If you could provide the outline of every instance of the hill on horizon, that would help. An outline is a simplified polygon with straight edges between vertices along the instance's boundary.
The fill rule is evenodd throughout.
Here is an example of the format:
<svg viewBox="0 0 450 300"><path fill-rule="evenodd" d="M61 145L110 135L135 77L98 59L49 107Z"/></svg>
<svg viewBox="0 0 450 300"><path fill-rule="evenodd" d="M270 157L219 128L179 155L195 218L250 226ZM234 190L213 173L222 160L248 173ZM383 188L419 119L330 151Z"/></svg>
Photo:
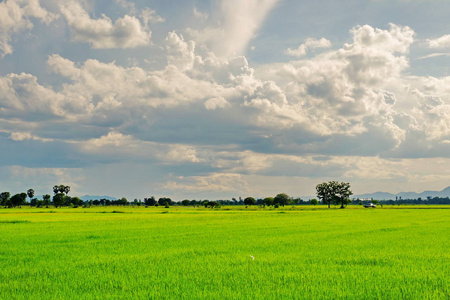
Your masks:
<svg viewBox="0 0 450 300"><path fill-rule="evenodd" d="M380 191L373 193L368 193L356 195L353 195L352 198L370 199L371 198L378 200L394 200L396 197L404 199L416 199L420 197L424 199L429 196L434 198L435 197L450 197L450 186L440 191L425 191L420 193L412 192L400 192L396 194L385 192Z"/></svg>
<svg viewBox="0 0 450 300"><path fill-rule="evenodd" d="M89 195L85 195L79 198L83 200L83 201L96 200L106 199L111 200L117 200L117 198L109 196L97 196Z"/></svg>

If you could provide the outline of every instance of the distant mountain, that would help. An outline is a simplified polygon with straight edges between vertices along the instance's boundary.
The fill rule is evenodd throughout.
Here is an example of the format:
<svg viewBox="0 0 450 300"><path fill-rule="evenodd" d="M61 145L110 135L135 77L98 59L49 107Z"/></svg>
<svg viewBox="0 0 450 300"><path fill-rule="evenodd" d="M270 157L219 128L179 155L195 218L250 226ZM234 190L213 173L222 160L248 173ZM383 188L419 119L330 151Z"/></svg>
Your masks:
<svg viewBox="0 0 450 300"><path fill-rule="evenodd" d="M383 192L377 192L373 193L369 193L357 195L352 195L351 198L369 199L374 198L372 199L383 200L395 199L396 195L391 193Z"/></svg>
<svg viewBox="0 0 450 300"><path fill-rule="evenodd" d="M99 200L104 199L113 200L117 200L117 198L108 196L97 196L85 195L79 198L83 200L83 201L92 200Z"/></svg>
<svg viewBox="0 0 450 300"><path fill-rule="evenodd" d="M425 191L421 193L411 192L402 192L395 194L385 192L381 192L369 193L357 195L353 195L352 198L368 199L372 198L378 200L394 200L396 197L404 199L415 199L419 198L426 199L428 196L433 197L450 197L450 186L441 191Z"/></svg>

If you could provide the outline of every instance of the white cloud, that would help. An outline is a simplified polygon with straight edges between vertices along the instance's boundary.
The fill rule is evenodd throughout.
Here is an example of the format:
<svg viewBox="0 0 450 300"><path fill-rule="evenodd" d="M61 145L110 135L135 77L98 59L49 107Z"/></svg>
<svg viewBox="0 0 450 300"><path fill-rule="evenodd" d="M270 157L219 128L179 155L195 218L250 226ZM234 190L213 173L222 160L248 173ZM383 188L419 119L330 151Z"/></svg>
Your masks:
<svg viewBox="0 0 450 300"><path fill-rule="evenodd" d="M0 77L0 117L7 118L17 118L24 121L41 120L48 118L63 116L63 111L64 101L63 97L52 89L39 84L36 77L29 74L10 74L4 77Z"/></svg>
<svg viewBox="0 0 450 300"><path fill-rule="evenodd" d="M10 54L14 51L10 44L12 35L14 35L26 30L33 28L33 24L30 18L35 18L46 24L48 24L58 16L49 12L40 6L39 0L10 0L6 1L0 2L0 57Z"/></svg>
<svg viewBox="0 0 450 300"><path fill-rule="evenodd" d="M445 35L441 37L436 39L428 39L427 41L429 48L450 48L450 35Z"/></svg>
<svg viewBox="0 0 450 300"><path fill-rule="evenodd" d="M205 160L198 157L197 149L193 146L181 144L174 144L150 142L141 140L131 135L127 135L116 131L112 131L105 135L85 141L75 141L71 143L76 147L79 147L81 151L90 155L100 156L108 161L122 162L124 159L143 162L159 162L162 164L201 163Z"/></svg>
<svg viewBox="0 0 450 300"><path fill-rule="evenodd" d="M169 190L181 190L189 192L227 192L244 193L248 190L248 186L240 174L225 174L216 173L206 176L199 176L179 177L164 183L162 187Z"/></svg>
<svg viewBox="0 0 450 300"><path fill-rule="evenodd" d="M433 53L423 56L417 58L418 60L432 58L442 56L450 56L450 53Z"/></svg>
<svg viewBox="0 0 450 300"><path fill-rule="evenodd" d="M10 139L17 141L32 140L48 142L52 141L52 139L44 139L37 136L33 135L29 132L12 132L10 135Z"/></svg>
<svg viewBox="0 0 450 300"><path fill-rule="evenodd" d="M205 21L209 18L209 14L208 13L199 11L196 7L194 7L193 12L194 17L201 21Z"/></svg>
<svg viewBox="0 0 450 300"><path fill-rule="evenodd" d="M75 41L85 42L90 44L94 49L115 48L135 48L141 46L150 45L151 32L147 29L143 28L140 21L135 17L127 15L117 19L114 23L110 18L105 15L97 19L92 19L79 2L70 2L64 5L61 5L60 10L63 15L66 19L71 32L72 38Z"/></svg>
<svg viewBox="0 0 450 300"><path fill-rule="evenodd" d="M168 64L175 66L182 71L188 70L192 69L194 63L195 55L195 42L191 41L186 42L181 34L179 35L174 32L170 32L166 38L166 47Z"/></svg>
<svg viewBox="0 0 450 300"><path fill-rule="evenodd" d="M217 97L219 98L214 98L208 99L205 103L205 108L208 110L214 110L220 108L225 108L230 106L230 104L226 99L222 97Z"/></svg>
<svg viewBox="0 0 450 300"><path fill-rule="evenodd" d="M143 22L147 27L149 23L152 24L161 23L165 22L165 19L157 14L156 11L149 8L144 8L140 14L141 19L142 17Z"/></svg>
<svg viewBox="0 0 450 300"><path fill-rule="evenodd" d="M367 49L376 49L383 52L401 53L405 53L409 52L409 48L414 40L414 32L409 26L399 26L394 24L390 24L390 30L384 30L372 27L368 25L358 26L352 29L351 32L353 36L354 44Z"/></svg>
<svg viewBox="0 0 450 300"><path fill-rule="evenodd" d="M16 166L0 167L1 173L8 174L8 181L17 182L25 182L28 189L31 186L35 191L35 195L52 194L52 187L56 184L63 184L71 186L71 196L75 195L77 191L80 187L79 182L84 179L82 168L31 168L15 165ZM16 192L23 191L22 187L14 185ZM6 181L3 177L1 181Z"/></svg>
<svg viewBox="0 0 450 300"><path fill-rule="evenodd" d="M175 31L169 32L161 48L168 64L157 70L150 70L141 66L125 67L116 62L105 63L93 58L78 62L55 54L48 56L48 69L63 82L54 86L40 82L37 77L29 74L11 74L0 77L0 126L10 123L1 133L9 143L55 144L59 141L69 157L78 157L87 166L131 162L149 169L156 168L163 174L173 174L159 179L161 189L205 193L255 191L259 188L266 191L271 180L281 183L281 178L292 184L293 180L308 177L310 182L336 178L347 178L357 182L361 178L379 182L405 179L414 161L403 157L447 156L450 137L450 79L408 75L408 51L414 40L414 31L408 27L392 25L386 31L366 25L351 29L352 42L338 49L296 61L252 67L244 56L229 58L219 56ZM305 48L313 49L330 45L325 40L305 40ZM257 178L263 182L255 188L248 188ZM400 162L387 158L400 157ZM47 143L41 137L51 137ZM289 190L299 194L301 190Z"/></svg>
<svg viewBox="0 0 450 300"><path fill-rule="evenodd" d="M165 22L165 19L157 14L156 11L151 9L147 7L143 8L139 13L134 2L130 2L125 0L116 0L117 3L123 8L128 11L129 14L134 16L139 15L139 16L142 20L147 29L149 24L153 24Z"/></svg>
<svg viewBox="0 0 450 300"><path fill-rule="evenodd" d="M312 131L324 136L336 134L343 134L349 136L366 136L371 130L384 132L384 136L389 136L394 140L393 145L397 145L402 140L404 135L397 125L393 124L390 120L396 113L392 106L396 103L396 94L390 90L390 83L400 80L403 71L409 66L406 54L413 40L414 32L408 27L401 27L391 24L389 30L376 29L367 25L355 27L351 32L354 42L350 44L345 44L343 48L338 50L319 55L311 59L265 67L257 70L258 74L264 78L274 80L282 89L289 104L279 111L280 115L292 110L290 123L297 122Z"/></svg>
<svg viewBox="0 0 450 300"><path fill-rule="evenodd" d="M288 48L285 52L287 54L293 56L300 57L306 55L306 53L310 50L318 49L323 48L329 48L332 46L330 41L324 38L319 39L319 40L311 38L307 38L305 42L295 49Z"/></svg>
<svg viewBox="0 0 450 300"><path fill-rule="evenodd" d="M230 57L243 55L251 39L254 38L257 32L267 15L279 0L249 0L245 1L235 0L223 0L218 3L219 12L216 18L210 18L211 23L208 27L197 30L193 29L189 30L190 34L194 37L197 42L205 45L218 56L225 57Z"/></svg>

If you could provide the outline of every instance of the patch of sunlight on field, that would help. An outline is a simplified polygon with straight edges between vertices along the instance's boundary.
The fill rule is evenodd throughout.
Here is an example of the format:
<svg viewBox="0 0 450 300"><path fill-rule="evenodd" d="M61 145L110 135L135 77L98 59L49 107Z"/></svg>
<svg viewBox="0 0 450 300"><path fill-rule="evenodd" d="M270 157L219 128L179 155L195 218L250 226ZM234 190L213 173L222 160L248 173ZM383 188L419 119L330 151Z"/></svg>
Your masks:
<svg viewBox="0 0 450 300"><path fill-rule="evenodd" d="M219 209L172 207L168 209L157 207L99 207L83 209L0 209L0 299L155 299L356 299L449 299L449 279L450 209L322 209L301 209L289 207L277 210L271 209L223 207Z"/></svg>

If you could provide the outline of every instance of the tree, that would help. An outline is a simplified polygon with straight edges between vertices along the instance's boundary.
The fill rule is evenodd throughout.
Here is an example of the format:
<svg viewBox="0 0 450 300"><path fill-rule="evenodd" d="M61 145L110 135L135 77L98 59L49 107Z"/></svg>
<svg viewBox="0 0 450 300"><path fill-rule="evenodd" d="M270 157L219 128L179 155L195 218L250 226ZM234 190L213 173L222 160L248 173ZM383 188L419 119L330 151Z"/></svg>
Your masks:
<svg viewBox="0 0 450 300"><path fill-rule="evenodd" d="M330 208L332 197L331 182L329 183L324 182L322 183L317 185L316 188L317 195L318 197L322 202L323 203L328 205L328 208Z"/></svg>
<svg viewBox="0 0 450 300"><path fill-rule="evenodd" d="M67 195L70 190L70 186L62 186L63 188L63 192Z"/></svg>
<svg viewBox="0 0 450 300"><path fill-rule="evenodd" d="M291 199L288 195L284 193L281 193L277 195L276 196L274 199L274 204L278 204L283 206L284 207L287 203L288 205Z"/></svg>
<svg viewBox="0 0 450 300"><path fill-rule="evenodd" d="M70 190L70 186L60 185L56 185L53 187L53 191L55 195L59 193L65 193L67 195Z"/></svg>
<svg viewBox="0 0 450 300"><path fill-rule="evenodd" d="M43 206L44 204L47 208L50 204L51 195L47 194L46 193L43 197Z"/></svg>
<svg viewBox="0 0 450 300"><path fill-rule="evenodd" d="M244 204L246 205L250 205L248 206L254 205L256 204L256 200L252 197L248 197L244 199Z"/></svg>
<svg viewBox="0 0 450 300"><path fill-rule="evenodd" d="M318 204L318 200L316 199L312 199L311 198L310 203L315 206Z"/></svg>
<svg viewBox="0 0 450 300"><path fill-rule="evenodd" d="M25 193L19 193L21 194L16 194L13 196L12 196L10 200L12 208L13 207L20 206L25 203L26 197L27 199L27 194Z"/></svg>
<svg viewBox="0 0 450 300"><path fill-rule="evenodd" d="M263 204L269 206L273 205L274 203L274 198L272 197L267 197L263 199Z"/></svg>
<svg viewBox="0 0 450 300"><path fill-rule="evenodd" d="M206 209L209 205L210 208L212 208L220 207L220 204L218 202L214 201L205 200L203 203L205 204L205 207Z"/></svg>
<svg viewBox="0 0 450 300"><path fill-rule="evenodd" d="M78 197L71 197L70 200L72 204L76 207L77 206L81 206L83 204L83 200L82 200Z"/></svg>
<svg viewBox="0 0 450 300"><path fill-rule="evenodd" d="M7 206L11 206L10 199L10 193L8 192L2 192L0 195L0 205L5 207Z"/></svg>
<svg viewBox="0 0 450 300"><path fill-rule="evenodd" d="M155 200L154 196L149 197L151 198L144 198L144 204L147 206L154 206L156 204L156 200Z"/></svg>
<svg viewBox="0 0 450 300"><path fill-rule="evenodd" d="M188 206L189 205L191 201L187 199L183 200L181 202L183 206Z"/></svg>
<svg viewBox="0 0 450 300"><path fill-rule="evenodd" d="M64 194L65 193L57 193L53 198L53 205L56 207L63 207L61 206L65 203L66 197Z"/></svg>
<svg viewBox="0 0 450 300"><path fill-rule="evenodd" d="M324 182L316 186L316 189L318 198L322 200L322 202L328 204L328 208L330 208L331 203L341 204L341 208L345 208L349 201L349 196L353 194L350 188L350 184L345 182L329 181L331 182Z"/></svg>
<svg viewBox="0 0 450 300"><path fill-rule="evenodd" d="M163 197L158 199L158 204L160 205L164 205L165 207L166 203L165 203L166 201L168 205L173 205L173 204L171 199L166 197Z"/></svg>
<svg viewBox="0 0 450 300"><path fill-rule="evenodd" d="M304 202L303 199L302 199L298 197L294 199L292 199L293 204L300 205Z"/></svg>
<svg viewBox="0 0 450 300"><path fill-rule="evenodd" d="M128 200L124 197L120 198L122 199L117 200L117 202L119 205L123 205L124 206L128 205Z"/></svg>
<svg viewBox="0 0 450 300"><path fill-rule="evenodd" d="M30 189L32 188L28 189L27 194L30 199L30 203L31 201L31 200L34 196L35 192L34 189Z"/></svg>

